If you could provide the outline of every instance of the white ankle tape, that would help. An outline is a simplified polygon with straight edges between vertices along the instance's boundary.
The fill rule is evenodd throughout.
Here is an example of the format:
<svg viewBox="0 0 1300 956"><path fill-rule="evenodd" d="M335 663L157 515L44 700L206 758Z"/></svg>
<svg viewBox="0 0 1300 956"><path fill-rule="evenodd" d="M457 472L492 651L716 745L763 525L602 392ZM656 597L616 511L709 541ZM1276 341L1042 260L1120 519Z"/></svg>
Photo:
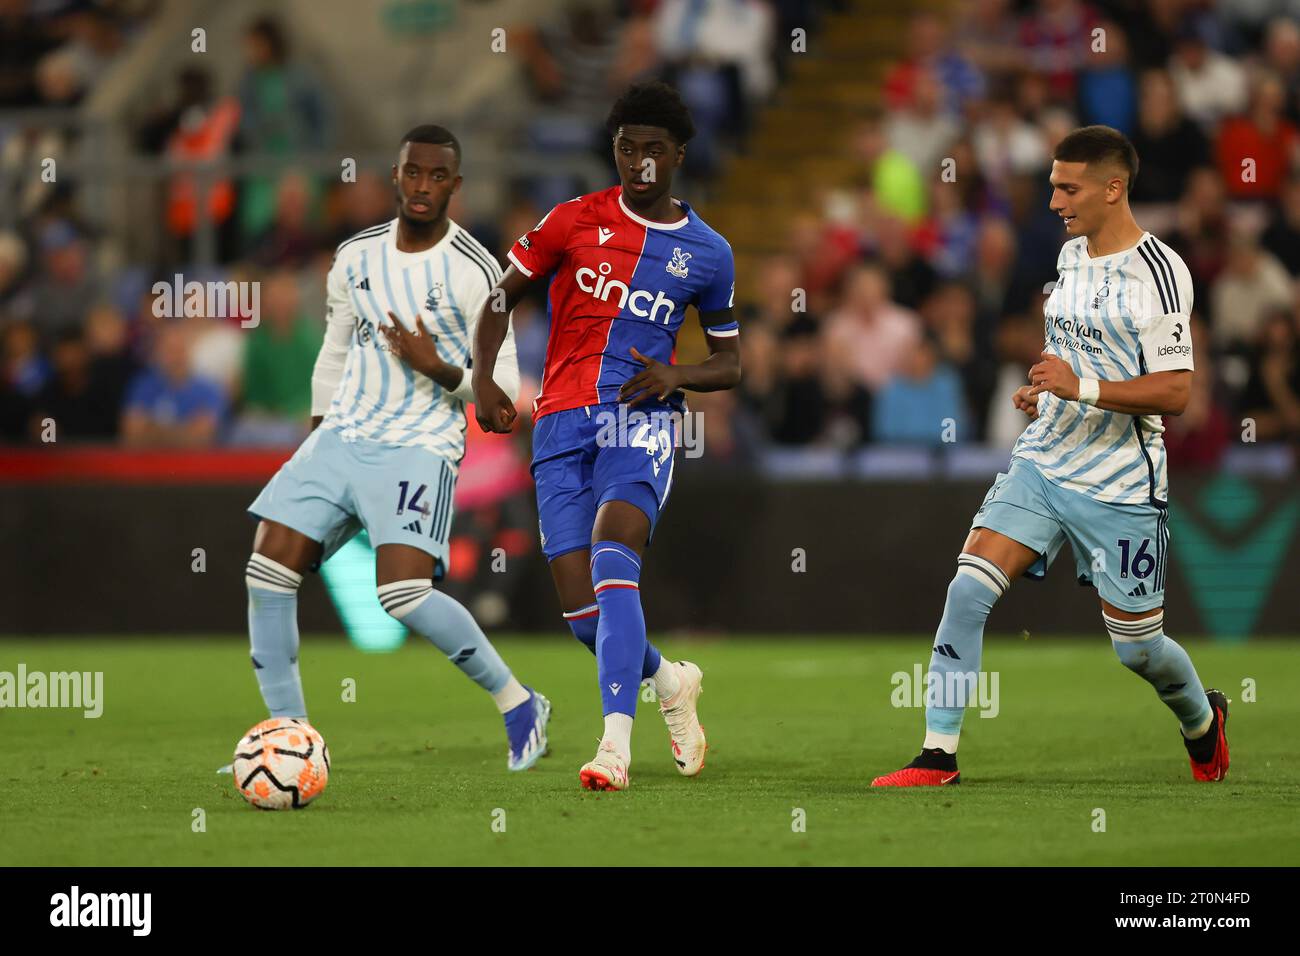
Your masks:
<svg viewBox="0 0 1300 956"><path fill-rule="evenodd" d="M433 592L432 582L428 579L410 579L379 586L377 591L380 602L388 614L400 620L412 611Z"/></svg>
<svg viewBox="0 0 1300 956"><path fill-rule="evenodd" d="M246 582L247 586L284 594L294 594L302 582L302 575L258 553L252 554L246 567Z"/></svg>

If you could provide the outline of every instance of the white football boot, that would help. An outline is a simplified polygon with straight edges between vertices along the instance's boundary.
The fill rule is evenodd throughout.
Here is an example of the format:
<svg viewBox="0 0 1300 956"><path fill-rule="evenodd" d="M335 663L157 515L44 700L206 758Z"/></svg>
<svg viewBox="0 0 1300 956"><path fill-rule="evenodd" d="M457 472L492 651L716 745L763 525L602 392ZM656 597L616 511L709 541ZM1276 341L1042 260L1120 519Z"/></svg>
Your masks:
<svg viewBox="0 0 1300 956"><path fill-rule="evenodd" d="M598 791L620 791L626 789L628 785L627 763L616 751L612 742L608 740L602 740L595 757L580 769L580 780L583 788Z"/></svg>
<svg viewBox="0 0 1300 956"><path fill-rule="evenodd" d="M697 775L703 768L707 746L705 734L699 722L697 712L697 700L702 691L702 672L698 666L688 661L674 662L679 680L678 692L671 697L660 701L660 709L670 732L672 756L680 774L687 776Z"/></svg>

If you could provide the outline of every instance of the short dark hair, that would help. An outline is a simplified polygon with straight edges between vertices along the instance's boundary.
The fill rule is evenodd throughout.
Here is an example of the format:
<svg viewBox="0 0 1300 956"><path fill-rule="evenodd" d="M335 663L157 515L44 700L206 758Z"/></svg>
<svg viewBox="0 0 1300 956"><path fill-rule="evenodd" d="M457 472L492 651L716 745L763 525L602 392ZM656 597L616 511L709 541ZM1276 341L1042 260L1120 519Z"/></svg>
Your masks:
<svg viewBox="0 0 1300 956"><path fill-rule="evenodd" d="M413 128L404 135L398 149L408 143L417 143L446 146L452 149L459 167L461 159L461 147L456 137L448 130L441 126L430 124L425 124Z"/></svg>
<svg viewBox="0 0 1300 956"><path fill-rule="evenodd" d="M628 125L641 125L665 128L678 145L686 144L695 134L695 127L688 108L674 88L660 80L631 85L614 104L606 120L606 131L612 137L616 136L619 128Z"/></svg>
<svg viewBox="0 0 1300 956"><path fill-rule="evenodd" d="M1135 148L1126 136L1116 129L1102 125L1092 125L1076 129L1064 137L1053 152L1053 159L1062 162L1111 163L1124 169L1127 174L1127 190L1132 191L1140 163Z"/></svg>

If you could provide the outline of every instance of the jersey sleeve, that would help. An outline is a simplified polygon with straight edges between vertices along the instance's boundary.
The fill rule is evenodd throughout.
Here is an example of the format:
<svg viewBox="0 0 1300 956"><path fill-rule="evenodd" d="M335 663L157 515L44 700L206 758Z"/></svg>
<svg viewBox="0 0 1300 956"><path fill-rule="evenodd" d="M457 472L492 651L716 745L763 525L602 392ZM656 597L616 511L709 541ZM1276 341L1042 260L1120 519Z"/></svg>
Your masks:
<svg viewBox="0 0 1300 956"><path fill-rule="evenodd" d="M697 306L703 323L705 314L727 311L733 308L735 278L734 257L730 245L723 240L720 250L718 265L709 283L701 293L697 302ZM722 324L704 325L704 329L707 334L722 337L738 335L738 323L733 319Z"/></svg>
<svg viewBox="0 0 1300 956"><path fill-rule="evenodd" d="M583 204L580 198L556 206L527 233L518 239L507 254L509 261L530 279L537 279L554 271L562 259L569 233Z"/></svg>
<svg viewBox="0 0 1300 956"><path fill-rule="evenodd" d="M1145 317L1138 320L1138 337L1146 371L1194 370L1194 361L1190 317L1193 305L1193 287L1189 270L1178 255L1163 256L1157 251L1146 297Z"/></svg>
<svg viewBox="0 0 1300 956"><path fill-rule="evenodd" d="M344 266L337 255L327 277L326 322L325 336L313 370L311 385L312 393L311 416L323 416L328 411L344 369L356 318L348 291Z"/></svg>

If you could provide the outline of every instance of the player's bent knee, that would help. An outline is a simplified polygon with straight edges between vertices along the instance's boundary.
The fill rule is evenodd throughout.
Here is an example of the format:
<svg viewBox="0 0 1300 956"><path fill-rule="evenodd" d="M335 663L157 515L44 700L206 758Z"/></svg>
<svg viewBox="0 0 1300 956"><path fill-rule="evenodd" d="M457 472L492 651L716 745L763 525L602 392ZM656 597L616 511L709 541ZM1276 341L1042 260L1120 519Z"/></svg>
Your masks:
<svg viewBox="0 0 1300 956"><path fill-rule="evenodd" d="M1103 612L1103 618L1118 658L1127 668L1143 676L1150 665L1152 653L1164 638L1163 631L1163 611L1154 615L1134 621L1124 621Z"/></svg>

